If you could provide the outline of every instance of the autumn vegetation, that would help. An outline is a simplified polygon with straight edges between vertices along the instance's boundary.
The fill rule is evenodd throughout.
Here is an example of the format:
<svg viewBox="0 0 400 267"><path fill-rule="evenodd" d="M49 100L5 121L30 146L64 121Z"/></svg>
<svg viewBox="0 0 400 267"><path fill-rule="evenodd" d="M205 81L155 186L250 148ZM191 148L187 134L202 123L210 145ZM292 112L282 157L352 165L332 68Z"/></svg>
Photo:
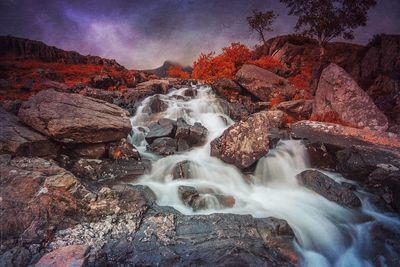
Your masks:
<svg viewBox="0 0 400 267"><path fill-rule="evenodd" d="M168 69L167 74L168 77L184 79L188 79L190 78L190 74L187 72L183 71L182 67L178 65L173 65Z"/></svg>

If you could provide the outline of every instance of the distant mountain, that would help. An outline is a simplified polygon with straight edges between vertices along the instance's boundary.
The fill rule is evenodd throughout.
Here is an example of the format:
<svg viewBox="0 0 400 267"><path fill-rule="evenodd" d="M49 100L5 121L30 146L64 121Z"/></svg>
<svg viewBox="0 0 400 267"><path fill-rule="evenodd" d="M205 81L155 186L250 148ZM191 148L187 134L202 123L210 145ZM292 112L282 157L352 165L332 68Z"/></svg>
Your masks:
<svg viewBox="0 0 400 267"><path fill-rule="evenodd" d="M177 65L182 67L183 71L190 73L192 72L192 68L189 66L182 66L181 64L171 61L168 60L164 62L163 65L155 69L150 70L146 70L144 71L153 73L159 77L167 77L167 73L168 69L172 66L176 66Z"/></svg>
<svg viewBox="0 0 400 267"><path fill-rule="evenodd" d="M53 46L51 46L39 41L16 37L7 35L9 36L0 36L0 58L15 59L21 60L22 59L34 59L41 60L45 62L54 62L68 64L85 64L104 65L122 68L124 67L119 64L113 59L107 59L97 56L86 55L86 56L80 54L74 51L66 51Z"/></svg>

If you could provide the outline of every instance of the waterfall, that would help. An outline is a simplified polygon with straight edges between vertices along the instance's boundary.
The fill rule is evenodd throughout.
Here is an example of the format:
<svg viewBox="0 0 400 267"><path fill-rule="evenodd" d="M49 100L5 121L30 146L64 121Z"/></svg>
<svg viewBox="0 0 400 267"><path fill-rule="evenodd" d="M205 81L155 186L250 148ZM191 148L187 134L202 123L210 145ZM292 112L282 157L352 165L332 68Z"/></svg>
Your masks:
<svg viewBox="0 0 400 267"><path fill-rule="evenodd" d="M259 160L254 175L244 175L235 166L227 164L216 158L210 156L210 142L234 122L224 114L217 98L208 86L196 86L197 96L189 99L184 97L185 88L172 91L168 94L159 96L168 106L165 111L150 115L144 112L151 97L144 100L132 119L133 131L130 141L138 148L142 156L152 161L152 171L142 176L136 183L149 186L157 196L157 203L162 206L171 206L184 214L200 214L223 213L250 214L255 217L274 217L286 220L292 228L296 236L295 245L303 266L373 266L372 260L367 257L372 242L369 231L374 222L390 225L394 229L399 229L400 224L398 218L387 216L376 211L368 201L366 194L359 193L364 206L358 210L347 209L298 184L296 178L297 174L309 168L306 151L301 141L295 140L281 140L275 149L271 150L267 156ZM162 158L146 151L146 142L145 137L149 124L161 118L167 118L175 120L181 117L191 124L199 122L208 129L208 138L206 144L186 152ZM219 194L233 197L236 201L232 207L222 207L214 195L203 194L207 209L194 210L184 205L178 194L178 186L190 186L204 191L211 190ZM172 172L177 163L185 160L190 161L191 179L173 179ZM338 174L324 172L336 180L346 180ZM368 215L376 220L362 220Z"/></svg>

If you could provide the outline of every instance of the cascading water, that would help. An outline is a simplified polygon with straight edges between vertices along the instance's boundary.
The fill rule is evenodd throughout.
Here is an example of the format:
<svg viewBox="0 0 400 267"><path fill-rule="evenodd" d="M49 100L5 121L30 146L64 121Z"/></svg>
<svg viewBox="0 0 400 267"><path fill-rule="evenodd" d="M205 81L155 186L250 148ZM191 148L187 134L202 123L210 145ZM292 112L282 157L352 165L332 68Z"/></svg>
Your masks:
<svg viewBox="0 0 400 267"><path fill-rule="evenodd" d="M185 214L208 214L217 212L222 213L250 214L256 217L274 217L286 220L295 232L296 239L295 244L304 266L373 266L372 260L367 257L372 243L369 231L373 224L381 223L396 230L400 225L400 219L376 212L369 202L367 195L362 192L358 193L363 203L361 210L351 210L340 206L298 184L295 176L308 168L307 158L304 147L300 141L290 140L280 141L276 149L271 150L268 155L260 160L253 175L246 177L235 167L210 156L210 142L221 134L233 121L224 114L218 100L208 86L197 86L197 96L189 99L183 96L186 88L172 91L167 95L158 96L169 105L164 112L149 115L146 111L151 97L144 100L132 119L133 131L131 141L138 149L143 157L150 159L153 163L151 173L142 176L137 183L148 186L156 193L158 205L171 206ZM199 122L208 129L208 138L205 145L186 152L162 158L147 151L145 137L148 125L160 118L167 118L175 120L181 117L191 124ZM206 196L207 209L193 211L182 202L178 195L178 188L182 185L191 186L200 189L210 189L223 195L233 196L235 200L234 207L222 208L217 199L211 195ZM173 179L172 172L177 163L188 159L191 163L191 179ZM335 180L346 180L338 174L325 173ZM383 256L381 262L384 267L386 260ZM367 215L374 220L364 220Z"/></svg>

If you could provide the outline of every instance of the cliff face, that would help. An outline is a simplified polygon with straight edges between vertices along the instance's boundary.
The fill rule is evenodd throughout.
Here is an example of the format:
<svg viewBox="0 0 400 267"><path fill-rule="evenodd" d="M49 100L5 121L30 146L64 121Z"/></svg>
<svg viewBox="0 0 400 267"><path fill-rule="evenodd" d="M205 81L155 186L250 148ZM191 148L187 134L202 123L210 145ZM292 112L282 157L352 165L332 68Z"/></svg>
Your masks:
<svg viewBox="0 0 400 267"><path fill-rule="evenodd" d="M35 59L47 62L52 62L70 64L88 64L112 66L115 67L124 68L112 59L105 59L98 56L93 56L89 55L85 56L73 51L67 51L51 46L46 45L42 42L38 41L21 38L10 36L0 36L0 57L10 59Z"/></svg>

